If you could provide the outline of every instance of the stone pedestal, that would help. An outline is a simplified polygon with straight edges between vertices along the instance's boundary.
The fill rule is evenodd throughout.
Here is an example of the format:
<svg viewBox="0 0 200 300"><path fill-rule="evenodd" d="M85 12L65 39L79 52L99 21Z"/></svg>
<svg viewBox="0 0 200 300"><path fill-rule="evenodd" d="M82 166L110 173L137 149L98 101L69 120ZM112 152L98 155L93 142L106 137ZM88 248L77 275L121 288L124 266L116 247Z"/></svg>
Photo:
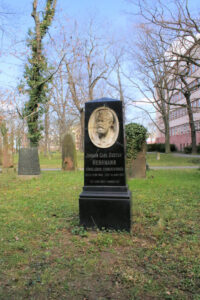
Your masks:
<svg viewBox="0 0 200 300"><path fill-rule="evenodd" d="M96 227L101 229L104 228L118 230L123 230L130 231L131 222L130 224L131 216L130 214L131 210L131 194L127 187L118 187L120 188L112 187L107 188L91 187L84 187L82 192L80 196L79 204L80 212L80 222L82 226L89 227Z"/></svg>
<svg viewBox="0 0 200 300"><path fill-rule="evenodd" d="M125 163L124 138L124 131L123 114L122 101L104 98L86 103L85 108L85 127L84 171L84 184L83 191L80 195L79 202L80 224L86 227L93 227L109 229L130 231L131 227L131 194L126 184Z"/></svg>

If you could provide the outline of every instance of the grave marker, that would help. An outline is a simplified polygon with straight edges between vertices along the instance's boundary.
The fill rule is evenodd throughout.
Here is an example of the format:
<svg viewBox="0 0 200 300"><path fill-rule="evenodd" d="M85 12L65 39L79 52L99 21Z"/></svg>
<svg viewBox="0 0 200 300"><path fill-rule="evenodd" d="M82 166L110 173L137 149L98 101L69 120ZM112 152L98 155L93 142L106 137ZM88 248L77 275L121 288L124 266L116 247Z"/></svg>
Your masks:
<svg viewBox="0 0 200 300"><path fill-rule="evenodd" d="M124 136L124 126L122 102L118 100L106 98L95 100L85 103L85 117L84 160L84 184L83 191L80 195L79 202L80 224L87 227L94 227L119 230L125 230L130 231L131 225L131 194L126 184L125 159Z"/></svg>

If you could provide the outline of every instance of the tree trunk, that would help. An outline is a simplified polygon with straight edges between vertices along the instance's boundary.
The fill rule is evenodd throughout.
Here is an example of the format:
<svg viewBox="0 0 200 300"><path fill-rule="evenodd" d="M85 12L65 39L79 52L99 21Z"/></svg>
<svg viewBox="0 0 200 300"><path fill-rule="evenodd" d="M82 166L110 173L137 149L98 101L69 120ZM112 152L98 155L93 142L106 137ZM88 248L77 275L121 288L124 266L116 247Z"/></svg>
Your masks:
<svg viewBox="0 0 200 300"><path fill-rule="evenodd" d="M46 106L45 119L45 142L44 155L46 158L49 154L49 106L48 102Z"/></svg>
<svg viewBox="0 0 200 300"><path fill-rule="evenodd" d="M2 165L2 160L3 150L2 139L0 135L0 165Z"/></svg>
<svg viewBox="0 0 200 300"><path fill-rule="evenodd" d="M189 119L189 123L191 134L191 140L192 150L192 154L196 154L197 153L196 138L196 132L194 122L192 108L190 98L190 93L186 93L183 95L185 95L187 106L187 110Z"/></svg>
<svg viewBox="0 0 200 300"><path fill-rule="evenodd" d="M170 144L170 139L169 128L169 124L168 120L165 120L165 153L171 153Z"/></svg>
<svg viewBox="0 0 200 300"><path fill-rule="evenodd" d="M84 119L85 116L83 108L80 113L80 121L81 129L80 144L80 150L83 151L84 151L84 121L85 117Z"/></svg>
<svg viewBox="0 0 200 300"><path fill-rule="evenodd" d="M92 101L93 99L93 88L91 86L89 89L89 100Z"/></svg>
<svg viewBox="0 0 200 300"><path fill-rule="evenodd" d="M13 168L13 157L12 152L9 145L8 140L8 134L7 130L6 130L3 136L3 159L2 163L3 169L4 169L7 170L5 169Z"/></svg>

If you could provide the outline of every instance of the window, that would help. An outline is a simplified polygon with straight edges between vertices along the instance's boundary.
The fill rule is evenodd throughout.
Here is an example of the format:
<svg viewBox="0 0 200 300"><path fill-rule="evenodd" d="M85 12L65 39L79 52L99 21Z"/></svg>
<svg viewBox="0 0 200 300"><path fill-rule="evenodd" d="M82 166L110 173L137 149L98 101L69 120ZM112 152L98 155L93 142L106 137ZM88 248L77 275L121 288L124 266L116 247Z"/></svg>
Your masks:
<svg viewBox="0 0 200 300"><path fill-rule="evenodd" d="M177 111L174 111L174 117L176 120L177 116Z"/></svg>
<svg viewBox="0 0 200 300"><path fill-rule="evenodd" d="M196 107L196 101L193 101L192 103L192 107Z"/></svg>
<svg viewBox="0 0 200 300"><path fill-rule="evenodd" d="M195 130L199 131L200 129L200 121L196 121L195 124Z"/></svg>
<svg viewBox="0 0 200 300"><path fill-rule="evenodd" d="M187 133L186 132L186 124L184 124L183 127L183 134Z"/></svg>

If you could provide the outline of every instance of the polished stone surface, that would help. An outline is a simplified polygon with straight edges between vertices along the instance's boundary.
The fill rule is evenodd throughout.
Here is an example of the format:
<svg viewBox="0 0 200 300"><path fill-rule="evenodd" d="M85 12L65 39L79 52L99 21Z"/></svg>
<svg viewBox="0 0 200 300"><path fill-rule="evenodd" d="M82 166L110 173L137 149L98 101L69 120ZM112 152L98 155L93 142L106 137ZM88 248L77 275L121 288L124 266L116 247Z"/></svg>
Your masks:
<svg viewBox="0 0 200 300"><path fill-rule="evenodd" d="M96 101L87 102L85 108L85 139L84 160L85 164L84 175L84 185L86 186L90 185L113 186L122 186L126 184L125 166L124 151L124 135L122 106L122 102L118 100L112 101L107 100L102 102ZM106 110L114 112L116 121L115 129L116 135L113 139L115 143L111 143L111 146L103 148L95 145L94 140L90 137L91 133L90 121L95 112L98 112L98 109L104 107Z"/></svg>
<svg viewBox="0 0 200 300"><path fill-rule="evenodd" d="M85 103L85 128L84 151L84 184L83 191L80 195L79 202L80 224L86 227L93 227L120 230L125 230L130 231L131 225L131 194L126 185L125 158L124 145L124 127L122 102L114 99L104 98Z"/></svg>

